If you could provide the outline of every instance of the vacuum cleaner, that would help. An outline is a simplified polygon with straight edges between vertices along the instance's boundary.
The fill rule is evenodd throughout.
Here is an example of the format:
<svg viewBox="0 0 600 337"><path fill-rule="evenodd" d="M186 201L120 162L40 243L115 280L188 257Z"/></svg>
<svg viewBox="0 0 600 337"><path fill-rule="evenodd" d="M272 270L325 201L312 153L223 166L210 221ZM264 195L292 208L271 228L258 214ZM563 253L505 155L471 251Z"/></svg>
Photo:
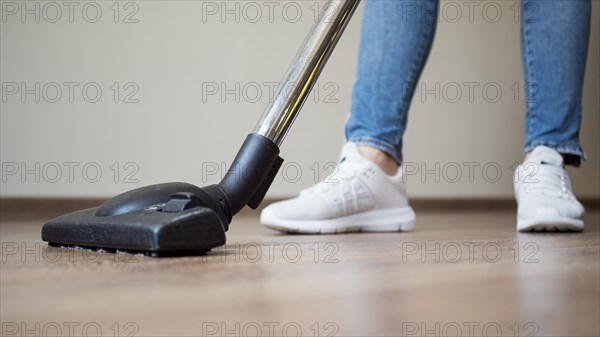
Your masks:
<svg viewBox="0 0 600 337"><path fill-rule="evenodd" d="M70 248L76 247L114 252L139 253L153 257L202 254L226 243L225 235L233 216L246 206L256 209L262 201L283 162L279 148L359 3L359 0L329 0L324 5L320 19L316 21L285 77L276 95L260 119L253 133L249 134L237 154L231 167L219 183L201 188L191 184L178 182L157 184L132 190L113 197L98 207L73 212L51 220L42 227L41 236L50 246Z"/></svg>

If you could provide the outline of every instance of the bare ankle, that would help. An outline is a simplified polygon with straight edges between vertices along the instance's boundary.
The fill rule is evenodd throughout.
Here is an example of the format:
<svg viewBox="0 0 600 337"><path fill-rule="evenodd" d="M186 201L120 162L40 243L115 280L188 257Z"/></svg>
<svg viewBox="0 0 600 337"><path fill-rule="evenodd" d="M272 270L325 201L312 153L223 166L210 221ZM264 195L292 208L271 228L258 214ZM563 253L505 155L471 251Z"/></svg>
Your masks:
<svg viewBox="0 0 600 337"><path fill-rule="evenodd" d="M358 148L359 151L363 157L371 161L377 165L381 168L383 172L390 176L396 175L398 169L398 165L396 161L390 156L386 153L378 149L368 146L359 145Z"/></svg>

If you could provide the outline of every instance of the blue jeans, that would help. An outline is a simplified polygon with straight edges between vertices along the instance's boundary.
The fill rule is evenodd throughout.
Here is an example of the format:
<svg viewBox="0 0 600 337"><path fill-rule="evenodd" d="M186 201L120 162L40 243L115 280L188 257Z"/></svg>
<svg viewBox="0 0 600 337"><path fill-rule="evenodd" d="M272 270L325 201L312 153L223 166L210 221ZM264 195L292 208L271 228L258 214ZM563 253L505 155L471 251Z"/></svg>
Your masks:
<svg viewBox="0 0 600 337"><path fill-rule="evenodd" d="M362 28L356 81L353 88L351 112L345 128L347 141L380 149L401 163L403 138L406 126L409 107L416 85L431 49L437 22L438 0L366 0L364 18ZM586 157L577 139L581 123L582 91L590 28L591 0L521 0L521 41L526 93L526 122L525 153L540 145L548 146L565 155L567 164L579 165L580 158Z"/></svg>

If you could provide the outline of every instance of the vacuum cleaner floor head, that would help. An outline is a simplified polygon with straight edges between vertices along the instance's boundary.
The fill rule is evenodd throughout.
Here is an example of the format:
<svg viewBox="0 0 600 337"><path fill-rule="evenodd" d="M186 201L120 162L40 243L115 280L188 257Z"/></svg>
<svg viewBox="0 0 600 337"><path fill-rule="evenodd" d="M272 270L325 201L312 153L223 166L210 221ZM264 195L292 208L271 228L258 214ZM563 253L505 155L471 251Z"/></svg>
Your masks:
<svg viewBox="0 0 600 337"><path fill-rule="evenodd" d="M204 253L211 249L225 244L225 232L227 228L227 219L220 211L219 205L203 190L193 185L182 183L167 183L140 188L124 193L108 201L99 207L73 212L54 219L45 224L42 229L42 239L52 246L76 247L133 253L140 253L152 256L193 255Z"/></svg>

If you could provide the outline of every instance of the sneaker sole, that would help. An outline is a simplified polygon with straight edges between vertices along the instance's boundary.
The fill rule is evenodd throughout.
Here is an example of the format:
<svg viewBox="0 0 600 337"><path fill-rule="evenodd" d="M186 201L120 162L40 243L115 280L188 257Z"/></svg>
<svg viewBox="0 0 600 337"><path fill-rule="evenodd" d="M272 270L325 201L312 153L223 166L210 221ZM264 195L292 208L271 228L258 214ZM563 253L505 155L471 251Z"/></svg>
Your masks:
<svg viewBox="0 0 600 337"><path fill-rule="evenodd" d="M325 234L364 232L395 232L412 231L415 227L415 213L409 206L404 208L374 210L337 218L324 220L294 220L278 218L267 208L261 214L260 223L269 228L286 233Z"/></svg>
<svg viewBox="0 0 600 337"><path fill-rule="evenodd" d="M584 230L584 224L583 220L559 216L555 210L547 210L543 209L538 211L533 218L523 219L518 216L517 223L517 229L521 232L564 232L575 231L579 232Z"/></svg>

